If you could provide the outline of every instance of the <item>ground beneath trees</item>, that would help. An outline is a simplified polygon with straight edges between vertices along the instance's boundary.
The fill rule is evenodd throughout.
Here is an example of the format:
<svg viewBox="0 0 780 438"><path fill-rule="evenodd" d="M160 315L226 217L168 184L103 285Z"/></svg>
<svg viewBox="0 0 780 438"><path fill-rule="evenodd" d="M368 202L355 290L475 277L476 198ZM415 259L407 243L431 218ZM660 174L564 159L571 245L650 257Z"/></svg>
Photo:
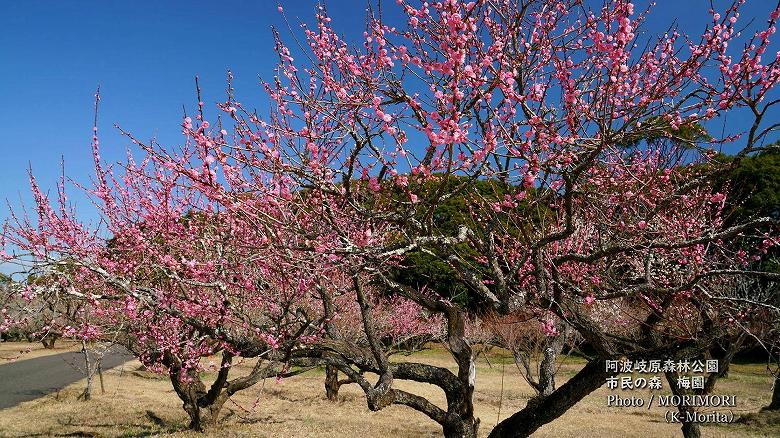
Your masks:
<svg viewBox="0 0 780 438"><path fill-rule="evenodd" d="M59 391L8 409L0 410L0 436L87 436L128 437L132 436L217 437L349 437L390 436L399 437L440 436L440 429L423 415L404 407L393 406L377 413L370 412L358 387L342 387L340 401L335 404L324 399L323 383L324 373L320 370L278 382L271 378L237 395L225 405L222 427L204 435L184 431L187 419L168 380L139 369L140 363L132 361L104 373L105 395L97 386L93 400L86 402L76 400L84 386L84 381L76 382ZM606 398L611 392L603 386L556 421L543 427L533 436L546 437L610 436L641 437L680 437L679 426L664 422L665 408L627 408L607 407ZM475 404L482 423L482 435L486 435L499 418L503 419L525 405L532 392L508 358L499 351L479 360ZM769 402L771 381L762 364L735 364L728 378L719 382L717 393L737 396L737 414L754 413ZM780 436L780 424L750 421L743 424L703 427L703 436L734 437ZM0 343L0 361L17 356L16 352L31 347L35 350L14 360L48 354L32 344ZM451 365L444 350L434 349L415 354L413 359L444 366ZM433 386L421 384L407 384L402 387L443 403L443 393ZM582 366L582 361L574 358L563 364L559 384L572 375ZM246 372L251 363L244 363L233 372ZM638 396L649 398L649 393L636 392ZM396 360L409 360L401 355Z"/></svg>

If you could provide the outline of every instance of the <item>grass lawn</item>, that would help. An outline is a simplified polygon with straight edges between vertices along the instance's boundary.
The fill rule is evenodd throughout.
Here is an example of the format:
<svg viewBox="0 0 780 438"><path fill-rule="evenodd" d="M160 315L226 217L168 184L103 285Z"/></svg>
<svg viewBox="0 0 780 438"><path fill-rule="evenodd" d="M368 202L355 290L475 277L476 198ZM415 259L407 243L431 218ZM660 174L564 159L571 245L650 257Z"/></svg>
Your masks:
<svg viewBox="0 0 780 438"><path fill-rule="evenodd" d="M99 436L122 437L150 436L277 437L400 437L441 436L439 427L422 414L402 406L392 406L379 412L369 412L360 390L355 385L342 387L340 401L333 403L324 399L323 370L315 370L280 382L270 379L236 395L225 405L221 427L206 434L195 434L184 430L188 420L167 378L138 370L140 363L132 361L105 373L105 393L101 395L99 385L92 401L77 401L85 382L77 382L56 393L0 411L0 436ZM680 436L679 425L666 423L664 419L665 408L627 408L607 407L606 400L611 391L603 386L555 421L541 428L534 436L545 437L598 437L607 436L655 438ZM481 435L486 435L497 421L522 408L533 393L505 354L495 352L479 360L475 396L476 411L482 422ZM719 382L716 393L737 396L736 415L754 413L769 402L772 381L761 364L734 364L728 378ZM750 420L747 424L707 425L703 426L703 437L765 437L780 436L779 421ZM35 344L0 343L0 365L27 348L33 349L15 361L49 353ZM445 350L431 349L408 357L398 356L397 360L414 360L445 366L452 366ZM424 384L398 382L398 386L429 398L443 407L444 395L437 387ZM562 364L558 385L582 367L582 359L572 358ZM245 373L252 364L248 362L235 367L234 374ZM637 391L634 395L649 398L649 392ZM58 352L72 347L64 344Z"/></svg>

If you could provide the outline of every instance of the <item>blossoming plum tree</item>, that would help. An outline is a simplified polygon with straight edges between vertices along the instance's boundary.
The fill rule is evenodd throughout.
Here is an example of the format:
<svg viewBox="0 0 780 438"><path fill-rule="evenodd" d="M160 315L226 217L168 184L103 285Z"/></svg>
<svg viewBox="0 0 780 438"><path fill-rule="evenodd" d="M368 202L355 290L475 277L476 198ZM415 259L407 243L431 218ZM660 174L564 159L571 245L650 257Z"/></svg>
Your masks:
<svg viewBox="0 0 780 438"><path fill-rule="evenodd" d="M770 224L764 218L726 227L722 219L723 195L712 190L711 177L690 164L711 162L710 144L722 142L742 143L738 158L757 150L776 125L763 123L777 101L767 99L780 74L776 55L763 62L780 11L770 11L767 25L750 37L742 50L733 51L740 38L738 4L716 13L699 38L689 38L675 30L647 42L639 35L647 14L637 12L629 1L613 1L592 12L579 2L441 2L417 4L400 1L407 23L386 23L380 15L370 19L362 47L353 47L335 33L325 9L318 11L316 28L306 28L308 64L294 61L293 51L278 40L280 62L276 77L265 86L277 107L268 121L262 121L232 98L222 107L236 122L237 147L213 147L213 156L236 156L259 172L287 177L287 193L305 189L330 227L316 251L327 257L343 257L344 265L370 273L392 290L447 318L446 344L459 368L453 375L418 363L414 371L394 369L378 348L350 360L353 366L380 374L379 383L365 387L372 410L396 402L414 407L441 424L447 436L474 435L478 424L471 402L474 380L473 355L465 332L469 309L391 279L383 269L405 253L422 249L449 265L474 297L501 314L529 306L546 309L577 329L602 356L675 354L707 343L703 325L680 325L684 315L701 314L711 305L706 286L714 278L743 273L736 268L745 256L729 245L743 234ZM595 360L567 384L501 423L492 434L526 435L557 416L603 382L604 371ZM747 108L755 118L744 134L700 144L677 134L735 109ZM436 212L444 199L462 195L471 197L472 222L451 235L437 230ZM439 384L449 396L446 410L392 388L393 377ZM493 179L515 189L497 201L474 190L476 180ZM682 344L663 334L675 329L689 331ZM477 260L459 254L458 245L465 243L480 256ZM406 193L406 197L380 196L390 184ZM671 144L640 141L652 137L678 138ZM364 305L364 329L371 332L370 306ZM553 324L547 326L549 336L556 336ZM341 350L334 361L350 357ZM643 322L630 325L630 314Z"/></svg>
<svg viewBox="0 0 780 438"><path fill-rule="evenodd" d="M647 16L627 1L609 2L594 12L577 2L442 2L415 4L400 1L408 21L395 26L376 16L369 22L362 47L352 47L332 30L330 17L320 9L316 28L307 30L309 63L296 63L291 50L279 42L280 66L276 77L267 87L278 108L269 122L252 122L238 102L230 101L223 107L236 118L248 151L260 149L264 157L253 166L271 173L280 168L296 186L333 199L322 213L336 227L346 217L360 219L371 241L343 242L332 252L354 256L387 286L448 319L447 344L458 365L446 412L420 400L394 400L391 369L375 350L374 370L383 377L367 394L372 410L395 401L413 406L442 424L446 435L471 435L478 425L471 406L473 356L465 335L466 309L398 283L381 270L395 257L422 248L448 264L484 304L503 314L527 306L545 308L575 327L603 356L676 354L686 349L663 334L667 330L687 330L692 353L709 338L702 326L679 326L683 315L700 314L711 305L706 286L713 278L738 274L743 255L729 245L741 235L770 224L764 218L726 227L722 219L723 194L713 191L710 177L691 165L712 161L708 146L722 142L742 143L738 158L758 150L776 126L764 120L777 101L767 98L780 75L776 55L763 62L780 11L769 11L768 23L738 51L731 50L740 39L738 3L720 13L712 10L712 22L697 39L674 31L646 42L639 32ZM493 431L494 435L530 433L604 382L596 360L538 405L513 415ZM736 108L747 108L755 117L743 135L695 143L678 134ZM436 227L437 208L445 198L462 195L473 196L473 222L455 234L443 235ZM497 202L478 195L474 181L491 178L516 189ZM362 194L366 188L381 193L389 183L404 190L406 197L380 201ZM459 254L456 246L465 242L482 257L477 263ZM640 141L655 137L678 139L671 144ZM632 313L644 322L632 326L626 319ZM456 177L466 178L462 184L449 184Z"/></svg>
<svg viewBox="0 0 780 438"><path fill-rule="evenodd" d="M88 189L102 220L97 228L80 221L67 202L64 179L59 185L57 200L50 200L31 177L36 215L14 212L4 229L3 240L14 247L13 253L5 256L27 273L48 279L19 285L20 297L30 304L28 308L58 300L78 300L79 311L73 315L59 314L57 329L65 335L86 341L117 339L151 369L167 373L190 418L190 427L199 430L214 424L226 399L263 378L291 375L287 356L294 346L321 331L322 316L312 311L308 291L327 271L306 268L304 259L263 250L270 239L290 239L295 236L282 237L269 227L254 227L216 211L214 204L193 189L178 183L179 174L149 158L138 164L130 157L119 173L100 159L96 129L92 145L96 172L94 186ZM201 380L202 359L221 353L216 382L208 389ZM232 363L236 358L259 359L249 375L227 380ZM29 314L19 314L17 320L3 323L9 327L26 320ZM243 200L244 208L258 207L262 200ZM283 215L282 210L266 207L264 213ZM181 157L186 161L190 154L184 146Z"/></svg>

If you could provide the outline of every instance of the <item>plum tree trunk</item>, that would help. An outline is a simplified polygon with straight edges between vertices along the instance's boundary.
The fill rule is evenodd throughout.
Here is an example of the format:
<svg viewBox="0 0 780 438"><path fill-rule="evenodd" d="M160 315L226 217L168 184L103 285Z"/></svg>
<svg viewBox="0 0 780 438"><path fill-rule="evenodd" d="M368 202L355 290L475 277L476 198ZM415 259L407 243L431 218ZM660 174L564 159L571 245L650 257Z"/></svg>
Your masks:
<svg viewBox="0 0 780 438"><path fill-rule="evenodd" d="M522 437L528 437L539 428L561 416L570 408L590 393L603 385L610 374L605 371L604 361L593 360L568 381L546 397L537 397L524 408L498 424L489 434L489 438Z"/></svg>
<svg viewBox="0 0 780 438"><path fill-rule="evenodd" d="M185 369L177 358L168 352L164 353L163 362L168 368L169 378L177 395L183 403L183 408L190 419L189 429L201 432L207 430L218 423L220 413L226 401L235 393L250 387L262 379L274 376L292 376L311 369L310 367L285 373L281 373L284 364L274 361L266 362L259 360L248 374L228 381L228 377L232 364L233 354L223 350L221 367L216 379L208 389L202 381L197 370L191 368Z"/></svg>
<svg viewBox="0 0 780 438"><path fill-rule="evenodd" d="M45 349L54 349L57 338L58 337L50 334L43 337L40 341Z"/></svg>
<svg viewBox="0 0 780 438"><path fill-rule="evenodd" d="M690 415L695 413L695 409L682 403L677 406L680 415L679 417L682 424L681 429L682 433L685 438L700 438L701 434L699 425L697 422L687 421ZM679 388L678 381L676 373L667 372L665 373L673 394L679 396L691 394L691 391Z"/></svg>
<svg viewBox="0 0 780 438"><path fill-rule="evenodd" d="M768 410L780 410L780 373L775 377L774 381L772 398L770 404L765 408Z"/></svg>
<svg viewBox="0 0 780 438"><path fill-rule="evenodd" d="M85 370L87 383L84 391L82 394L83 399L86 401L90 400L92 394L93 376L92 367L89 355L89 351L87 347L86 342L82 339L82 348L81 353L83 354L85 363Z"/></svg>
<svg viewBox="0 0 780 438"><path fill-rule="evenodd" d="M185 400L183 406L190 419L189 429L200 432L203 432L214 427L218 422L220 411L228 397L219 397L214 402L206 406L199 406L197 398L194 400L189 398Z"/></svg>
<svg viewBox="0 0 780 438"><path fill-rule="evenodd" d="M338 378L338 371L336 367L332 365L328 364L325 368L325 385L326 398L331 401L337 401L340 385Z"/></svg>
<svg viewBox="0 0 780 438"><path fill-rule="evenodd" d="M162 361L168 368L169 378L177 395L183 403L183 407L190 420L189 429L202 432L216 425L222 408L229 395L225 390L227 379L233 355L223 351L222 366L216 380L208 390L200 377L198 371L194 369L184 369L181 362L170 353L166 353Z"/></svg>
<svg viewBox="0 0 780 438"><path fill-rule="evenodd" d="M541 397L546 397L553 393L555 389L555 376L557 369L556 365L558 357L563 349L565 338L565 334L553 337L548 337L545 339L543 355L539 371L539 392ZM559 322L557 325L559 332L566 333L568 327Z"/></svg>
<svg viewBox="0 0 780 438"><path fill-rule="evenodd" d="M443 426L443 434L445 438L476 438L478 433L479 420L472 417L467 419L455 418L450 422L445 423Z"/></svg>
<svg viewBox="0 0 780 438"><path fill-rule="evenodd" d="M170 379L174 387L175 391L183 403L183 408L187 414L190 420L188 427L192 430L202 432L216 425L218 421L220 412L224 404L228 398L228 394L218 387L212 394L208 394L205 386L198 376L196 372L188 372L186 379L181 379L177 372L170 373Z"/></svg>
<svg viewBox="0 0 780 438"><path fill-rule="evenodd" d="M700 438L701 434L699 424L694 422L687 422L683 421L683 424L681 428L684 438Z"/></svg>
<svg viewBox="0 0 780 438"><path fill-rule="evenodd" d="M458 310L451 309L447 316L447 345L458 366L457 378L460 384L460 392L448 396L448 420L442 424L444 435L449 438L459 437L476 438L480 419L475 418L473 402L474 385L476 380L476 366L472 349L465 337L465 315Z"/></svg>

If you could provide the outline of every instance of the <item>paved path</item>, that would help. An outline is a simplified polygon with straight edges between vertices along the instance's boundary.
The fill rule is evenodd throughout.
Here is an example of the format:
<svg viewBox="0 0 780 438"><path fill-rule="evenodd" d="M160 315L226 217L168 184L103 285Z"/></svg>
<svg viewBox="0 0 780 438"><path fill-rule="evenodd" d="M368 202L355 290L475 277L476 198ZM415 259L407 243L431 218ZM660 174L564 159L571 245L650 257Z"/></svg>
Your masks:
<svg viewBox="0 0 780 438"><path fill-rule="evenodd" d="M22 402L32 400L57 391L70 384L85 378L85 374L80 370L84 368L84 356L79 352L66 352L4 364L0 364L0 409L10 408ZM116 347L103 358L103 370L111 369L130 360L134 357L121 347Z"/></svg>

